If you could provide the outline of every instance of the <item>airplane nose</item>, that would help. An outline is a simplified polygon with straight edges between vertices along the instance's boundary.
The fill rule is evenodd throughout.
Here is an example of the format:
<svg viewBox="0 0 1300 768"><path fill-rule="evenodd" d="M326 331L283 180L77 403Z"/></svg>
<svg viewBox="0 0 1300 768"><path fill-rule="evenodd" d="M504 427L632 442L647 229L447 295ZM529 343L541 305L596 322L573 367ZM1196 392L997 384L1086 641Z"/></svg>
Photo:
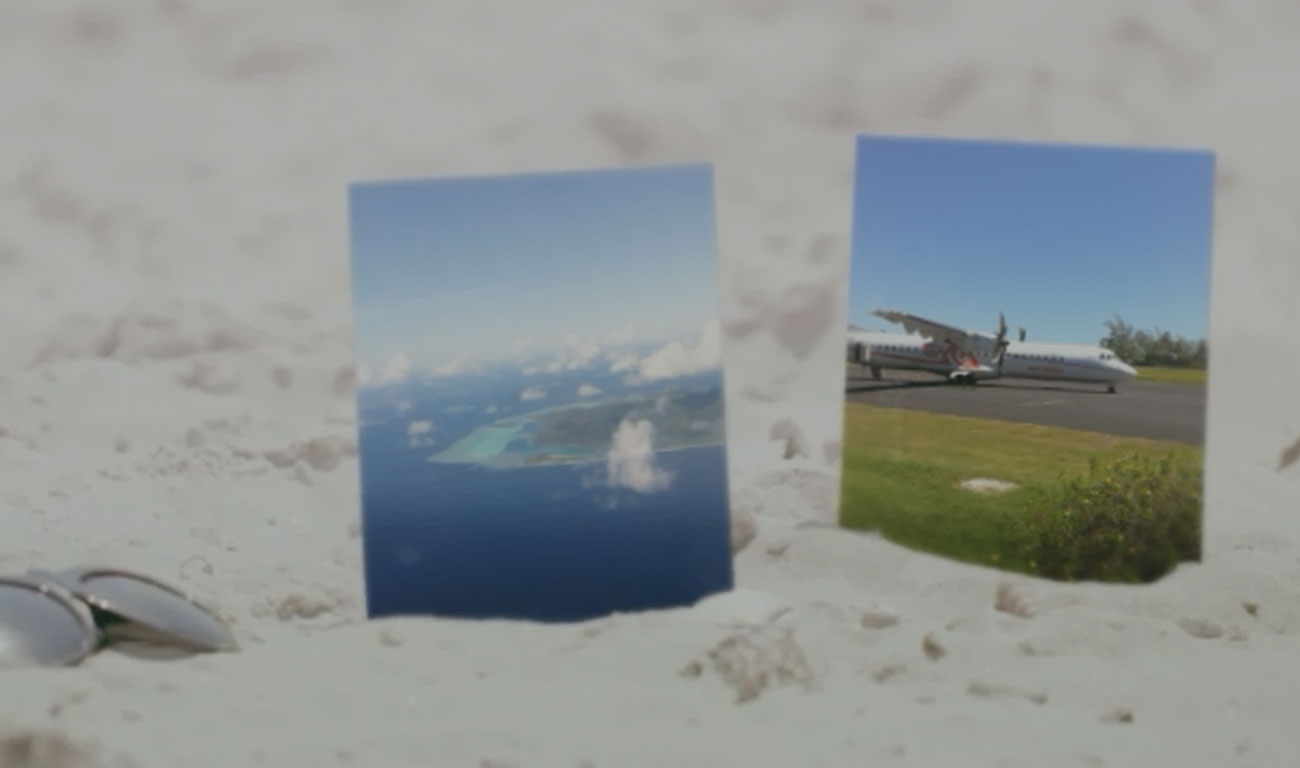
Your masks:
<svg viewBox="0 0 1300 768"><path fill-rule="evenodd" d="M1136 369L1130 365L1126 363L1120 363L1121 370L1126 374L1131 377L1138 375Z"/></svg>

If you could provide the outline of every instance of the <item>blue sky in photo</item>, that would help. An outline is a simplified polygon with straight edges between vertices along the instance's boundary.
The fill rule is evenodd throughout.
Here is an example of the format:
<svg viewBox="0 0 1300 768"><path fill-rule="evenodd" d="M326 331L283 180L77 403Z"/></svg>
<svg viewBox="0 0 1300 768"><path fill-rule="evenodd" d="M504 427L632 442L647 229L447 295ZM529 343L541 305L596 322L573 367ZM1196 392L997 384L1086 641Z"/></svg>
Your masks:
<svg viewBox="0 0 1300 768"><path fill-rule="evenodd" d="M419 368L441 365L470 352L509 351L518 340L529 337L542 346L557 346L570 334L598 335L632 325L637 340L649 342L696 333L718 314L712 170L706 165L660 167L359 183L350 188L351 232L356 343L361 363L374 367L401 351Z"/></svg>
<svg viewBox="0 0 1300 768"><path fill-rule="evenodd" d="M902 331L869 313L880 308L905 311L964 328L996 331L999 311L1005 312L1010 327L1027 326L1029 340L1094 344L1106 334L1103 323L1117 313L1137 328L1157 328L1194 339L1207 338L1213 217L1214 156L1208 151L861 136L857 142L848 322L868 329Z"/></svg>

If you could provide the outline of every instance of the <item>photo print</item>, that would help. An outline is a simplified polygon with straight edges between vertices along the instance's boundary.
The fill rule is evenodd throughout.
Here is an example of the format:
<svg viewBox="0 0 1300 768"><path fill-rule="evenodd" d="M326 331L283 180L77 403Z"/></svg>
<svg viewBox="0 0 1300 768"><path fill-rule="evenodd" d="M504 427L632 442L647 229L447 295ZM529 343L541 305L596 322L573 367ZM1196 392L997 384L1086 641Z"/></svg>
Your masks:
<svg viewBox="0 0 1300 768"><path fill-rule="evenodd" d="M857 141L850 281L840 524L846 528L876 530L896 543L958 560L1065 581L1153 582L1183 562L1200 560L1215 156L1210 151L922 138L862 136Z"/></svg>
<svg viewBox="0 0 1300 768"><path fill-rule="evenodd" d="M709 165L680 166L356 183L349 193L366 593L370 617L419 614L453 617L577 621L609 614L687 605L732 587L732 575L712 171Z"/></svg>

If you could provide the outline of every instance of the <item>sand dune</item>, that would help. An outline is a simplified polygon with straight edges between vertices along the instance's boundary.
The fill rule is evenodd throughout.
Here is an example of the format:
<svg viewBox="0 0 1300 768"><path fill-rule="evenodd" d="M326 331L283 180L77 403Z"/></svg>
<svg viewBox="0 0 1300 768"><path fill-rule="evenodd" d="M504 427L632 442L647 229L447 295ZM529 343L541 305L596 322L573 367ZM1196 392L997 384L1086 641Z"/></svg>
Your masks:
<svg viewBox="0 0 1300 768"><path fill-rule="evenodd" d="M1295 347L1300 156L1291 150L1300 102L1284 85L1296 66L1300 9L1278 1L1153 5L1140 17L1126 3L765 1L512 4L487 0L62 4L21 0L0 6L0 196L0 571L98 562L131 565L184 586L232 616L242 653L162 662L105 651L77 669L5 671L0 689L0 766L657 766L661 765L1276 766L1294 762L1300 616L1297 606L1300 474L1288 459L1300 431ZM693 608L556 627L422 620L363 622L344 185L351 179L701 160L716 161L738 588ZM946 562L831 527L838 491L840 366L854 132L862 131L1210 146L1220 151L1208 454L1207 561L1145 588L1055 585Z"/></svg>

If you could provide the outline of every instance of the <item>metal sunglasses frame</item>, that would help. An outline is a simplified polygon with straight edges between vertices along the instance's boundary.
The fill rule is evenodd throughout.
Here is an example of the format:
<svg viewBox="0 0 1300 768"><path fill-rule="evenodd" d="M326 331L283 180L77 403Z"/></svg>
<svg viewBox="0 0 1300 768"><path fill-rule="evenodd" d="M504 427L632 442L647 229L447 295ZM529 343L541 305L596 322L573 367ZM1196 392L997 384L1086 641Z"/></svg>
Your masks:
<svg viewBox="0 0 1300 768"><path fill-rule="evenodd" d="M215 611L176 587L152 577L132 570L102 566L85 566L65 569L55 572L39 570L28 571L28 577L54 581L92 609L121 620L97 623L106 638L113 640L136 641L166 644L198 652L238 651L238 646L226 623ZM132 581L157 590L182 601L211 623L223 637L214 642L206 642L159 626L147 616L134 612L131 607L97 593L94 587L94 579L102 577L110 577Z"/></svg>
<svg viewBox="0 0 1300 768"><path fill-rule="evenodd" d="M44 661L45 665L60 666L75 666L100 649L104 643L104 635L97 623L89 606L68 589L59 583L28 576L0 576L0 589L21 589L40 595L68 612L80 628L82 637L71 654L63 658Z"/></svg>

